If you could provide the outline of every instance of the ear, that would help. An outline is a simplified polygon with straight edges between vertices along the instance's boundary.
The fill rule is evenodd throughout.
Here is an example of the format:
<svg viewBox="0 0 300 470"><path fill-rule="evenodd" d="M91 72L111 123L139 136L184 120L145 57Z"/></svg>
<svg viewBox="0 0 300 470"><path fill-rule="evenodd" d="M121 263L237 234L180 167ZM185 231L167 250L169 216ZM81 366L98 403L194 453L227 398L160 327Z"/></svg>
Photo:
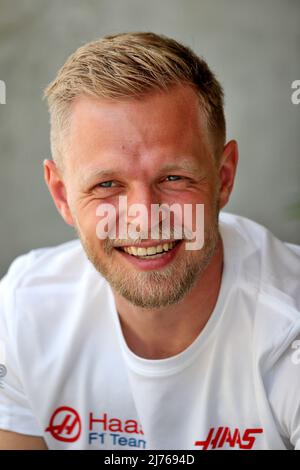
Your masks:
<svg viewBox="0 0 300 470"><path fill-rule="evenodd" d="M219 202L219 208L222 209L227 203L230 197L232 191L235 178L236 170L238 162L238 146L236 140L231 140L225 145L224 150L219 163L219 181L220 185Z"/></svg>
<svg viewBox="0 0 300 470"><path fill-rule="evenodd" d="M72 226L74 226L73 218L68 204L66 188L62 177L61 172L58 167L53 160L44 160L43 164L44 166L44 178L52 197L56 207L66 223Z"/></svg>

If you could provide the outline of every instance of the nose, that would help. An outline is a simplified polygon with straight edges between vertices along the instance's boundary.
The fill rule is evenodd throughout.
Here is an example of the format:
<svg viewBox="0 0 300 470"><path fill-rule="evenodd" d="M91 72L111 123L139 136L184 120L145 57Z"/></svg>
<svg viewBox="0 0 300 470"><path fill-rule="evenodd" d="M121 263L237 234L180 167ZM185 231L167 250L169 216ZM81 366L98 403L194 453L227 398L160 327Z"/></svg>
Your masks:
<svg viewBox="0 0 300 470"><path fill-rule="evenodd" d="M153 220L153 217L151 217L151 209L154 204L159 205L161 202L158 197L158 196L151 187L143 183L136 185L130 192L127 196L128 216L128 225L133 224L136 228L136 232L138 232L145 238L150 238L150 232L154 230L156 225L157 230L159 225L157 220Z"/></svg>

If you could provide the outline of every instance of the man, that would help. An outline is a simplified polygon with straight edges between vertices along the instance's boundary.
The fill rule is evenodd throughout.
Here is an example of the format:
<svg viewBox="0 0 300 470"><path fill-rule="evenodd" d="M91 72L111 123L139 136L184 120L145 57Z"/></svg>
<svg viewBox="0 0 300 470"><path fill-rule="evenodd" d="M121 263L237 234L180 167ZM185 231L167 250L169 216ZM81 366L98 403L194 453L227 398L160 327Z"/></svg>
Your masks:
<svg viewBox="0 0 300 470"><path fill-rule="evenodd" d="M233 140L225 144L225 126L222 88L206 63L187 48L171 39L150 33L132 33L107 37L80 47L66 62L46 91L51 115L51 140L53 159L44 161L45 179L57 209L67 224L74 226L80 239L55 247L35 250L15 260L1 284L0 339L3 346L3 369L0 396L0 448L99 449L300 449L300 313L300 248L280 242L267 229L248 219L220 212L231 195L238 159L237 143ZM174 203L178 209L190 208L192 215L180 221L174 214L168 230L163 224L167 212L158 212L157 237L153 236L152 207L171 208ZM120 200L127 203L125 226L129 231L122 237ZM205 243L191 247L192 235ZM129 210L139 204L140 214ZM99 224L110 210L105 224Z"/></svg>

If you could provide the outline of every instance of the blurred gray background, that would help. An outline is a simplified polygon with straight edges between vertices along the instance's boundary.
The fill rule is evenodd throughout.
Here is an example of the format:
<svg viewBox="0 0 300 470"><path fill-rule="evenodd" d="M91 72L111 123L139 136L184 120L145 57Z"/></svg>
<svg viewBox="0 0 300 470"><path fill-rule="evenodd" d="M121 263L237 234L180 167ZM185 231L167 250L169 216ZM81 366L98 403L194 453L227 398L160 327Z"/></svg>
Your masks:
<svg viewBox="0 0 300 470"><path fill-rule="evenodd" d="M0 0L0 79L5 81L7 89L6 104L0 104L0 154L1 162L0 185L0 277L16 256L33 248L54 245L76 237L72 229L66 226L56 211L43 180L42 161L50 156L48 116L46 106L41 97L44 88L54 76L69 54L82 44L103 35L133 30L152 31L169 35L192 47L198 54L203 55L225 88L228 139L235 138L239 141L240 161L234 193L226 210L249 217L265 225L279 237L289 242L300 243L300 161L299 157L300 135L300 106L291 103L291 83L300 78L300 0L127 0Z"/></svg>

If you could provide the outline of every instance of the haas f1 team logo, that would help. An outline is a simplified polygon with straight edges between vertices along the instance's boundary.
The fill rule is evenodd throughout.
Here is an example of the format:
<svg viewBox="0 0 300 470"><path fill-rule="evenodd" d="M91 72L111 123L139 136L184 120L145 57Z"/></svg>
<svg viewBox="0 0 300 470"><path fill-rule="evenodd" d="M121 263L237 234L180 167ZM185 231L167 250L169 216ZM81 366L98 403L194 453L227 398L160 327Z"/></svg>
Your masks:
<svg viewBox="0 0 300 470"><path fill-rule="evenodd" d="M44 430L51 433L52 437L59 441L68 442L75 442L80 437L81 431L81 422L80 417L76 410L72 408L68 407L59 407L53 414L50 420L49 426Z"/></svg>
<svg viewBox="0 0 300 470"><path fill-rule="evenodd" d="M203 450L221 448L228 444L232 448L237 447L240 449L252 449L256 438L255 435L263 432L263 429L259 428L252 428L246 429L242 435L241 434L239 429L235 428L233 432L227 427L220 427L216 428L211 428L209 432L205 441L196 441L194 445L197 446L201 446Z"/></svg>

